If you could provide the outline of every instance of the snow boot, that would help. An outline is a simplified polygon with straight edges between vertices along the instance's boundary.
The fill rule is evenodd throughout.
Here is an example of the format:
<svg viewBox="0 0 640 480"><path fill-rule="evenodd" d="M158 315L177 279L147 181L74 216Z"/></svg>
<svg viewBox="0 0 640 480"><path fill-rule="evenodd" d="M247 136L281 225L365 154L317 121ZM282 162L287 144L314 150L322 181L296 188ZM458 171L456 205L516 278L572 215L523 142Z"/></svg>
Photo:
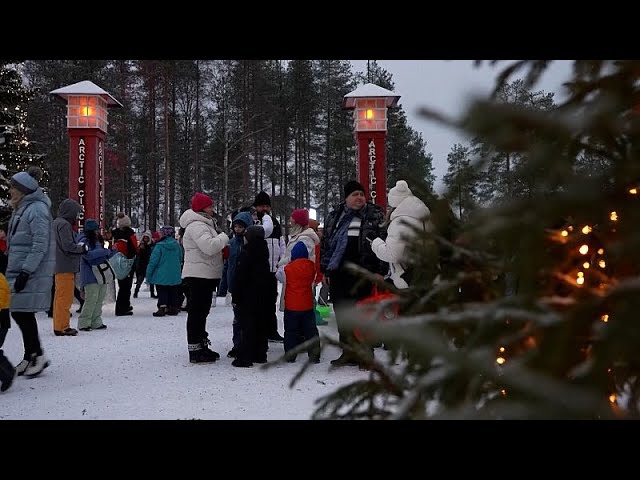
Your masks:
<svg viewBox="0 0 640 480"><path fill-rule="evenodd" d="M0 348L0 391L3 392L7 390L11 386L16 375L16 370L13 366L4 355L2 350Z"/></svg>
<svg viewBox="0 0 640 480"><path fill-rule="evenodd" d="M207 348L203 348L202 342L197 344L188 344L189 354L189 359L190 363L212 363L218 360L219 355L212 351Z"/></svg>

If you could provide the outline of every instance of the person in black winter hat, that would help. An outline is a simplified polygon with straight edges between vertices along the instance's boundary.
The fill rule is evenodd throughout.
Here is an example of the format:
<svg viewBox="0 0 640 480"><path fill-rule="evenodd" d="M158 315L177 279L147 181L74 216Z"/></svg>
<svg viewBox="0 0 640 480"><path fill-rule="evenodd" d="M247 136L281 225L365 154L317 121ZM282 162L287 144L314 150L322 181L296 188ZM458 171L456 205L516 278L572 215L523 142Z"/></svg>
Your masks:
<svg viewBox="0 0 640 480"><path fill-rule="evenodd" d="M362 184L354 180L351 180L346 183L344 187L344 197L345 199L349 197L353 192L362 192L364 196L365 189L362 185Z"/></svg>
<svg viewBox="0 0 640 480"><path fill-rule="evenodd" d="M321 242L320 267L324 276L323 283L328 284L330 289L330 295L334 304L341 343L362 351L362 355L358 358L345 350L339 358L330 362L334 366L358 365L366 367L362 357L373 356L373 349L368 345L360 344L354 336L352 330L345 327L341 312L347 308L355 306L356 302L369 296L372 292L372 283L362 279L343 268L347 262L351 262L375 274L384 275L388 272L388 264L378 259L371 247L371 242L379 236L386 237L383 228L385 213L381 207L367 201L364 187L354 179L344 185L345 200L331 211L325 221L324 233Z"/></svg>
<svg viewBox="0 0 640 480"><path fill-rule="evenodd" d="M285 251L286 246L279 222L271 212L271 198L266 192L262 191L256 195L253 205L255 207L258 218L261 222L265 214L269 215L273 223L273 231L266 239L269 255L270 276L269 281L268 290L273 301L273 305L268 314L268 337L269 341L282 343L285 339L278 333L277 306L278 293L277 290L277 280L275 275L278 268L278 264Z"/></svg>

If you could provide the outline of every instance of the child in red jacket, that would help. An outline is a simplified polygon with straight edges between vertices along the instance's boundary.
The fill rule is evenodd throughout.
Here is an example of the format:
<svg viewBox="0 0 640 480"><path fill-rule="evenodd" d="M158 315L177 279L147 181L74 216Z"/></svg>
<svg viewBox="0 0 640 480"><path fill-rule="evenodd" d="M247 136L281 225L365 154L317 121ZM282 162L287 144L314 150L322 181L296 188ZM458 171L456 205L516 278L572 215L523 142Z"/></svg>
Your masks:
<svg viewBox="0 0 640 480"><path fill-rule="evenodd" d="M316 270L314 262L309 260L307 246L300 240L294 246L291 252L291 262L277 271L277 277L283 284L283 294L281 300L280 309L284 311L284 348L285 354L307 340L319 336L315 322L313 286L316 275ZM309 359L314 363L320 363L320 345L317 341L308 351ZM287 362L295 362L296 356L291 354L287 358Z"/></svg>

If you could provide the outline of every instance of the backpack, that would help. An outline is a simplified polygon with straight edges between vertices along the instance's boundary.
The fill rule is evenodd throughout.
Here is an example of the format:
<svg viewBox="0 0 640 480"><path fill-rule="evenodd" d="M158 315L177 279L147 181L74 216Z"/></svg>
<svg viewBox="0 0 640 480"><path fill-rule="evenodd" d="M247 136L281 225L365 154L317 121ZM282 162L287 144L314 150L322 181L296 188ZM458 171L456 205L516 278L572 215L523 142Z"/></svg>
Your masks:
<svg viewBox="0 0 640 480"><path fill-rule="evenodd" d="M116 275L108 260L97 265L93 265L91 268L95 278L98 284L110 284L114 282Z"/></svg>
<svg viewBox="0 0 640 480"><path fill-rule="evenodd" d="M122 280L130 274L136 257L129 259L122 253L118 252L108 260L109 263L115 275L118 280Z"/></svg>

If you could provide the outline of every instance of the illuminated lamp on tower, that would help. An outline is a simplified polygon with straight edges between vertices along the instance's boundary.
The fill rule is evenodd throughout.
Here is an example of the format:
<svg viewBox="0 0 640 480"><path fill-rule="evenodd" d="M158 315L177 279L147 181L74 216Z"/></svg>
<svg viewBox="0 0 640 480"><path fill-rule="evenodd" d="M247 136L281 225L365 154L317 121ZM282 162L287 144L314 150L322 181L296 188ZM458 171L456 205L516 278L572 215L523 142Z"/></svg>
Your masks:
<svg viewBox="0 0 640 480"><path fill-rule="evenodd" d="M50 93L65 100L67 104L67 127L69 135L69 198L78 201L83 208L77 227L82 230L86 218L96 219L102 229L105 222L104 161L104 151L108 122L108 107L123 107L121 103L101 88L90 81L84 81L51 91Z"/></svg>
<svg viewBox="0 0 640 480"><path fill-rule="evenodd" d="M387 133L387 108L397 107L400 95L374 84L369 83L360 86L352 92L347 94L343 97L343 109L354 109L354 134L356 143L357 159L357 180L365 187L367 196L370 201L386 209L386 165L385 144Z"/></svg>

